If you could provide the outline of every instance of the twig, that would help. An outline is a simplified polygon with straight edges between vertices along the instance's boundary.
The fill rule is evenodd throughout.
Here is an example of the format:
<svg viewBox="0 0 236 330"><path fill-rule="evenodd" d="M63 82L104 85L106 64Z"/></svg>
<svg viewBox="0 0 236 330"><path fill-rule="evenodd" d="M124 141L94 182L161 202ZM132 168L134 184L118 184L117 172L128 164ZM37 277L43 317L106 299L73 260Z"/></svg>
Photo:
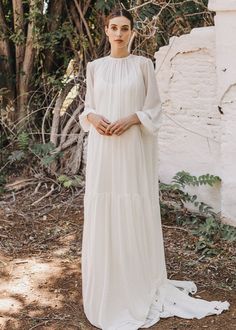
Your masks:
<svg viewBox="0 0 236 330"><path fill-rule="evenodd" d="M5 222L12 225L12 221L4 220L6 219L1 219L1 222Z"/></svg>
<svg viewBox="0 0 236 330"><path fill-rule="evenodd" d="M45 130L44 125L45 127L45 121L49 111L49 109L50 111L54 102L57 97L58 94L55 94L46 110L45 114L44 114L41 127L41 131L43 144L45 144L46 143L45 138Z"/></svg>
<svg viewBox="0 0 236 330"><path fill-rule="evenodd" d="M3 238L8 238L8 236L3 234L0 234L0 237Z"/></svg>
<svg viewBox="0 0 236 330"><path fill-rule="evenodd" d="M151 1L146 1L146 2L140 5L130 8L129 11L136 10L151 3L153 3L153 0L149 0Z"/></svg>
<svg viewBox="0 0 236 330"><path fill-rule="evenodd" d="M7 263L1 260L0 259L0 263L1 263L5 266L7 266Z"/></svg>
<svg viewBox="0 0 236 330"><path fill-rule="evenodd" d="M20 260L13 263L18 265L19 264L24 264L29 262L26 260Z"/></svg>
<svg viewBox="0 0 236 330"><path fill-rule="evenodd" d="M50 320L46 320L34 326L29 329L30 330L34 329L42 325L47 325L45 323L49 321Z"/></svg>
<svg viewBox="0 0 236 330"><path fill-rule="evenodd" d="M0 172L11 162L9 161L5 163L1 169L0 167Z"/></svg>
<svg viewBox="0 0 236 330"><path fill-rule="evenodd" d="M52 194L55 189L54 190L54 185L53 183L49 192L48 192L43 196L31 204L31 206L33 206L37 204L45 198L46 198Z"/></svg>
<svg viewBox="0 0 236 330"><path fill-rule="evenodd" d="M188 233L190 233L189 230L186 229L181 227L174 226L162 225L162 227L170 229L175 229L184 231Z"/></svg>
<svg viewBox="0 0 236 330"><path fill-rule="evenodd" d="M33 195L37 194L39 189L42 184L42 182L39 182L35 189L33 193Z"/></svg>

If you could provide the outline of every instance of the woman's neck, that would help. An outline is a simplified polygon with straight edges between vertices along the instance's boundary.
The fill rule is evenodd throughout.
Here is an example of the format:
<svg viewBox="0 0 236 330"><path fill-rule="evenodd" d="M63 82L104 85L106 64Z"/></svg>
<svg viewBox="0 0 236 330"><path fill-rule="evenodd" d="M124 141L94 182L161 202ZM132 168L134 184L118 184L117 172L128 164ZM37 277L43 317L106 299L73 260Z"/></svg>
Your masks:
<svg viewBox="0 0 236 330"><path fill-rule="evenodd" d="M111 49L110 56L115 57L125 57L129 55L130 53L129 54L128 49L120 51L116 49L111 50L113 49Z"/></svg>

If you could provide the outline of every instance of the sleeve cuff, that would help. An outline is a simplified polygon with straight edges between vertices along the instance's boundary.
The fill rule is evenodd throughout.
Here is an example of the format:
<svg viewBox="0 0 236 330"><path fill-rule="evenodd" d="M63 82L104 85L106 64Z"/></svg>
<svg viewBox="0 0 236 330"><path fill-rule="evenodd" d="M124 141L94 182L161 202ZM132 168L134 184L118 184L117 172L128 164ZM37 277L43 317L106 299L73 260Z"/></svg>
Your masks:
<svg viewBox="0 0 236 330"><path fill-rule="evenodd" d="M90 129L91 124L88 119L87 116L90 113L96 113L94 109L90 108L86 108L82 113L82 114L79 115L79 121L82 128L85 132L88 132Z"/></svg>
<svg viewBox="0 0 236 330"><path fill-rule="evenodd" d="M137 111L135 112L139 119L141 123L140 128L141 126L141 130L146 134L157 135L159 130L160 125L157 126L153 124L152 119L146 112L142 111Z"/></svg>

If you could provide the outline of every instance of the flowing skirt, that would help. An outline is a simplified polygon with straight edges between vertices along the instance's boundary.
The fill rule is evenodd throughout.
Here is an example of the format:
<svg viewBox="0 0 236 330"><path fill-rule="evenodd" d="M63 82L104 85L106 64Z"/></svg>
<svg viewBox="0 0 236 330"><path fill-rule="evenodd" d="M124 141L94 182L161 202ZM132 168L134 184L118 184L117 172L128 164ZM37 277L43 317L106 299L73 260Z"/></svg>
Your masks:
<svg viewBox="0 0 236 330"><path fill-rule="evenodd" d="M82 247L82 290L84 311L91 324L103 330L133 330L150 327L163 317L176 316L187 318L201 318L208 315L220 313L229 307L229 302L207 301L191 297L188 293L195 293L197 289L195 284L190 281L176 281L167 279L163 239L158 196L157 151L157 145L154 137L143 135L138 125L134 125L121 136L101 136L92 126L88 139L86 175L86 186L84 200L84 223Z"/></svg>

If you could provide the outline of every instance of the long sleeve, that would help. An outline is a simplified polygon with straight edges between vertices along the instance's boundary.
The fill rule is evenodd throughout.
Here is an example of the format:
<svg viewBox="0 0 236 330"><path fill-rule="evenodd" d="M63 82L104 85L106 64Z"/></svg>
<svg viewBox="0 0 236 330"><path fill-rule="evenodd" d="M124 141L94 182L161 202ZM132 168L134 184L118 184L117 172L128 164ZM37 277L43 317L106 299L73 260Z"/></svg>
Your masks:
<svg viewBox="0 0 236 330"><path fill-rule="evenodd" d="M157 135L161 124L161 115L162 111L161 106L161 102L159 93L153 64L151 59L147 59L144 65L144 78L146 90L146 96L143 108L140 110L135 112L141 122L141 128L144 133L153 135Z"/></svg>
<svg viewBox="0 0 236 330"><path fill-rule="evenodd" d="M87 63L86 74L86 91L84 105L84 110L80 116L79 117L79 121L82 128L85 132L88 132L90 128L91 124L86 116L90 113L96 113L95 109L94 98L94 77L92 61Z"/></svg>

